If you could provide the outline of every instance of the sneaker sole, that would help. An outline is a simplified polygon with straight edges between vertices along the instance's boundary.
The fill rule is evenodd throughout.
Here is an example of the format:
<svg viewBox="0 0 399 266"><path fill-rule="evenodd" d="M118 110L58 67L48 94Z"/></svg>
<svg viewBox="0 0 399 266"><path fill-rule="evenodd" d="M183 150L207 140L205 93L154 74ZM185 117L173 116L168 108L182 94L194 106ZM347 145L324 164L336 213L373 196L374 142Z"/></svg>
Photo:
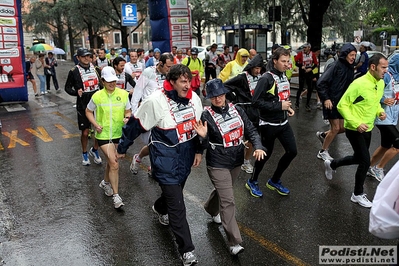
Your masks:
<svg viewBox="0 0 399 266"><path fill-rule="evenodd" d="M273 190L277 191L278 194L285 196L289 195L289 193L286 193L282 192L276 188L272 186L267 183L266 186L268 188L271 190Z"/></svg>
<svg viewBox="0 0 399 266"><path fill-rule="evenodd" d="M90 166L90 163L82 163L83 166Z"/></svg>
<svg viewBox="0 0 399 266"><path fill-rule="evenodd" d="M246 182L245 186L249 191L252 196L256 198L262 197L263 195L264 194L260 195L257 195L253 194L252 190L251 189Z"/></svg>
<svg viewBox="0 0 399 266"><path fill-rule="evenodd" d="M120 204L116 205L114 203L114 208L117 209L122 208L120 207L124 206L124 204L122 201Z"/></svg>
<svg viewBox="0 0 399 266"><path fill-rule="evenodd" d="M134 173L132 174L137 175L138 173L138 169L134 169L131 165L130 168L131 173Z"/></svg>
<svg viewBox="0 0 399 266"><path fill-rule="evenodd" d="M335 160L331 157L332 158L323 158L318 152L317 157L317 158L322 160L324 161L327 160L331 160L329 161Z"/></svg>
<svg viewBox="0 0 399 266"><path fill-rule="evenodd" d="M97 160L95 154L89 151L89 155L93 157L93 160L95 164L102 164L102 160L100 161Z"/></svg>

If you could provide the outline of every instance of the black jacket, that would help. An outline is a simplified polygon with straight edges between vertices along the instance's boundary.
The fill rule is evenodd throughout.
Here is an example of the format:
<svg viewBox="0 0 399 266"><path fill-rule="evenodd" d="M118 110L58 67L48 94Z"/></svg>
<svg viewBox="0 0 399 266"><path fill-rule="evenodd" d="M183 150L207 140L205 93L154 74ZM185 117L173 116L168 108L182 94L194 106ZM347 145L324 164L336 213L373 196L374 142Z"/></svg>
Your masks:
<svg viewBox="0 0 399 266"><path fill-rule="evenodd" d="M240 102L240 107L242 107L253 124L256 126L258 125L259 117L257 109L252 105L252 96L249 85L247 75L251 75L251 69L255 67L262 67L261 74L265 73L265 69L263 59L259 53L247 64L242 73L231 79L227 80L224 84L229 91L230 92L226 94L226 98L231 102L236 104Z"/></svg>
<svg viewBox="0 0 399 266"><path fill-rule="evenodd" d="M334 107L336 107L339 101L352 81L354 77L354 64L350 64L346 59L347 55L352 51L356 51L356 49L353 45L348 43L343 46L340 53L339 59L331 64L319 79L317 83L317 88L318 94L322 102L330 99Z"/></svg>
<svg viewBox="0 0 399 266"><path fill-rule="evenodd" d="M288 114L286 110L282 110L282 104L279 99L278 94L278 90L277 86L274 86L275 82L274 78L270 73L266 72L260 79L257 84L254 95L252 101L253 106L257 108L259 113L259 118L265 122L276 123L281 123L288 119ZM271 72L280 77L285 77L284 73L272 68ZM274 87L274 90L270 90Z"/></svg>
<svg viewBox="0 0 399 266"><path fill-rule="evenodd" d="M76 65L69 71L68 76L65 85L65 90L68 94L73 96L77 96L76 103L76 109L79 110L85 110L92 96L96 91L88 92L83 92L82 97L78 97L78 92L76 92L80 89L83 89L83 83L78 69ZM99 88L102 90L103 86L99 72L99 68L95 66L97 76L99 81ZM81 65L80 66L86 69L89 67L85 67Z"/></svg>
<svg viewBox="0 0 399 266"><path fill-rule="evenodd" d="M232 169L243 164L244 158L244 145L241 145L225 148L219 145L212 146L209 142L219 144L223 144L222 136L216 124L209 111L205 110L202 114L201 118L202 122L207 121L208 131L207 138L204 140L206 149L206 158L207 166L219 168ZM252 123L248 118L243 109L236 105L236 108L244 124L244 133L245 139L251 142L255 149L262 149L266 151L266 149L262 146L260 137ZM223 108L212 106L211 107L215 112L224 115L228 114L229 106L228 104Z"/></svg>

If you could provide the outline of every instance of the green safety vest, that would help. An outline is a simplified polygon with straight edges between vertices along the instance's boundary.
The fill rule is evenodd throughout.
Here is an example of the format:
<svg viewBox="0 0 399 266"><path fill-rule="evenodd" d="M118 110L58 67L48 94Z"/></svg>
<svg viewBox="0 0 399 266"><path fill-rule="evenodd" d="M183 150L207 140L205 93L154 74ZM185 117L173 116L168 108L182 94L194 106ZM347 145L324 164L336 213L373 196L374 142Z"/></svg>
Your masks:
<svg viewBox="0 0 399 266"><path fill-rule="evenodd" d="M122 135L122 128L124 125L123 119L124 119L126 105L129 100L128 92L117 87L114 92L109 95L105 88L97 92L91 97L96 106L95 115L96 120L99 125L103 127L102 132L100 133L96 131L95 137L100 140L108 140L120 138Z"/></svg>

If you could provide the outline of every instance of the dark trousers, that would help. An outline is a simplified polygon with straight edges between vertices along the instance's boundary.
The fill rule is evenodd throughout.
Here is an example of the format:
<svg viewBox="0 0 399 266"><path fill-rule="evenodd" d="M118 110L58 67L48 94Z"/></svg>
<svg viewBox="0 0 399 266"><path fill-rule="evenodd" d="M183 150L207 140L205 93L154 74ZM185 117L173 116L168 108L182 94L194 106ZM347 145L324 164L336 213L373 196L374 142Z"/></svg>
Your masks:
<svg viewBox="0 0 399 266"><path fill-rule="evenodd" d="M297 154L297 150L295 137L291 127L290 127L289 123L284 124L286 125L278 126L264 125L259 127L261 138L262 144L266 149L267 156L263 160L255 161L254 170L252 175L251 180L256 181L265 164L271 156L273 152L275 140L278 139L285 150L285 154L281 158L278 163L277 167L272 177L272 181L275 183L279 181L281 177L284 172L288 167Z"/></svg>
<svg viewBox="0 0 399 266"><path fill-rule="evenodd" d="M214 79L216 78L216 65L214 68L206 67L205 70L205 83L209 81L211 76L213 80Z"/></svg>
<svg viewBox="0 0 399 266"><path fill-rule="evenodd" d="M168 214L169 218L169 225L176 239L176 242L178 246L178 250L181 255L187 252L195 250L195 248L192 242L191 234L188 223L186 219L186 210L183 196L183 192L184 184L180 185L160 185L162 192L162 196L155 201L154 207L157 212L161 214Z"/></svg>
<svg viewBox="0 0 399 266"><path fill-rule="evenodd" d="M59 88L59 87L57 79L55 72L54 73L53 75L46 75L46 82L47 90L50 90L50 78L54 79L53 80L54 87L57 91Z"/></svg>
<svg viewBox="0 0 399 266"><path fill-rule="evenodd" d="M305 82L306 82L307 88L307 103L306 103L308 106L312 95L313 88L312 85L313 74L312 71L311 71L307 73L305 71L301 70L299 72L299 88L297 92L295 105L298 107L299 107L300 100L300 96L304 89Z"/></svg>
<svg viewBox="0 0 399 266"><path fill-rule="evenodd" d="M369 150L371 139L371 132L360 133L356 131L345 129L345 133L352 147L354 152L352 156L347 156L343 158L338 159L334 159L331 163L331 168L335 170L337 168L341 166L359 164L355 175L355 183L354 194L359 195L363 193L363 187L366 177L368 169L370 166L370 157Z"/></svg>

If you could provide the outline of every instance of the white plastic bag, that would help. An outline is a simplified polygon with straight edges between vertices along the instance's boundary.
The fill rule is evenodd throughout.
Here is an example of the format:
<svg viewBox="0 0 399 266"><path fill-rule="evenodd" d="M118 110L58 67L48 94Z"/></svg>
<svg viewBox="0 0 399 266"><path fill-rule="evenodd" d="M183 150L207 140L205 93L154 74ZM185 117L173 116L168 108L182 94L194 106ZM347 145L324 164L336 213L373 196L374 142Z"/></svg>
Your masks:
<svg viewBox="0 0 399 266"><path fill-rule="evenodd" d="M392 239L399 238L399 160L387 174L378 186L373 201L373 205L370 212L369 232L380 238L387 239Z"/></svg>

